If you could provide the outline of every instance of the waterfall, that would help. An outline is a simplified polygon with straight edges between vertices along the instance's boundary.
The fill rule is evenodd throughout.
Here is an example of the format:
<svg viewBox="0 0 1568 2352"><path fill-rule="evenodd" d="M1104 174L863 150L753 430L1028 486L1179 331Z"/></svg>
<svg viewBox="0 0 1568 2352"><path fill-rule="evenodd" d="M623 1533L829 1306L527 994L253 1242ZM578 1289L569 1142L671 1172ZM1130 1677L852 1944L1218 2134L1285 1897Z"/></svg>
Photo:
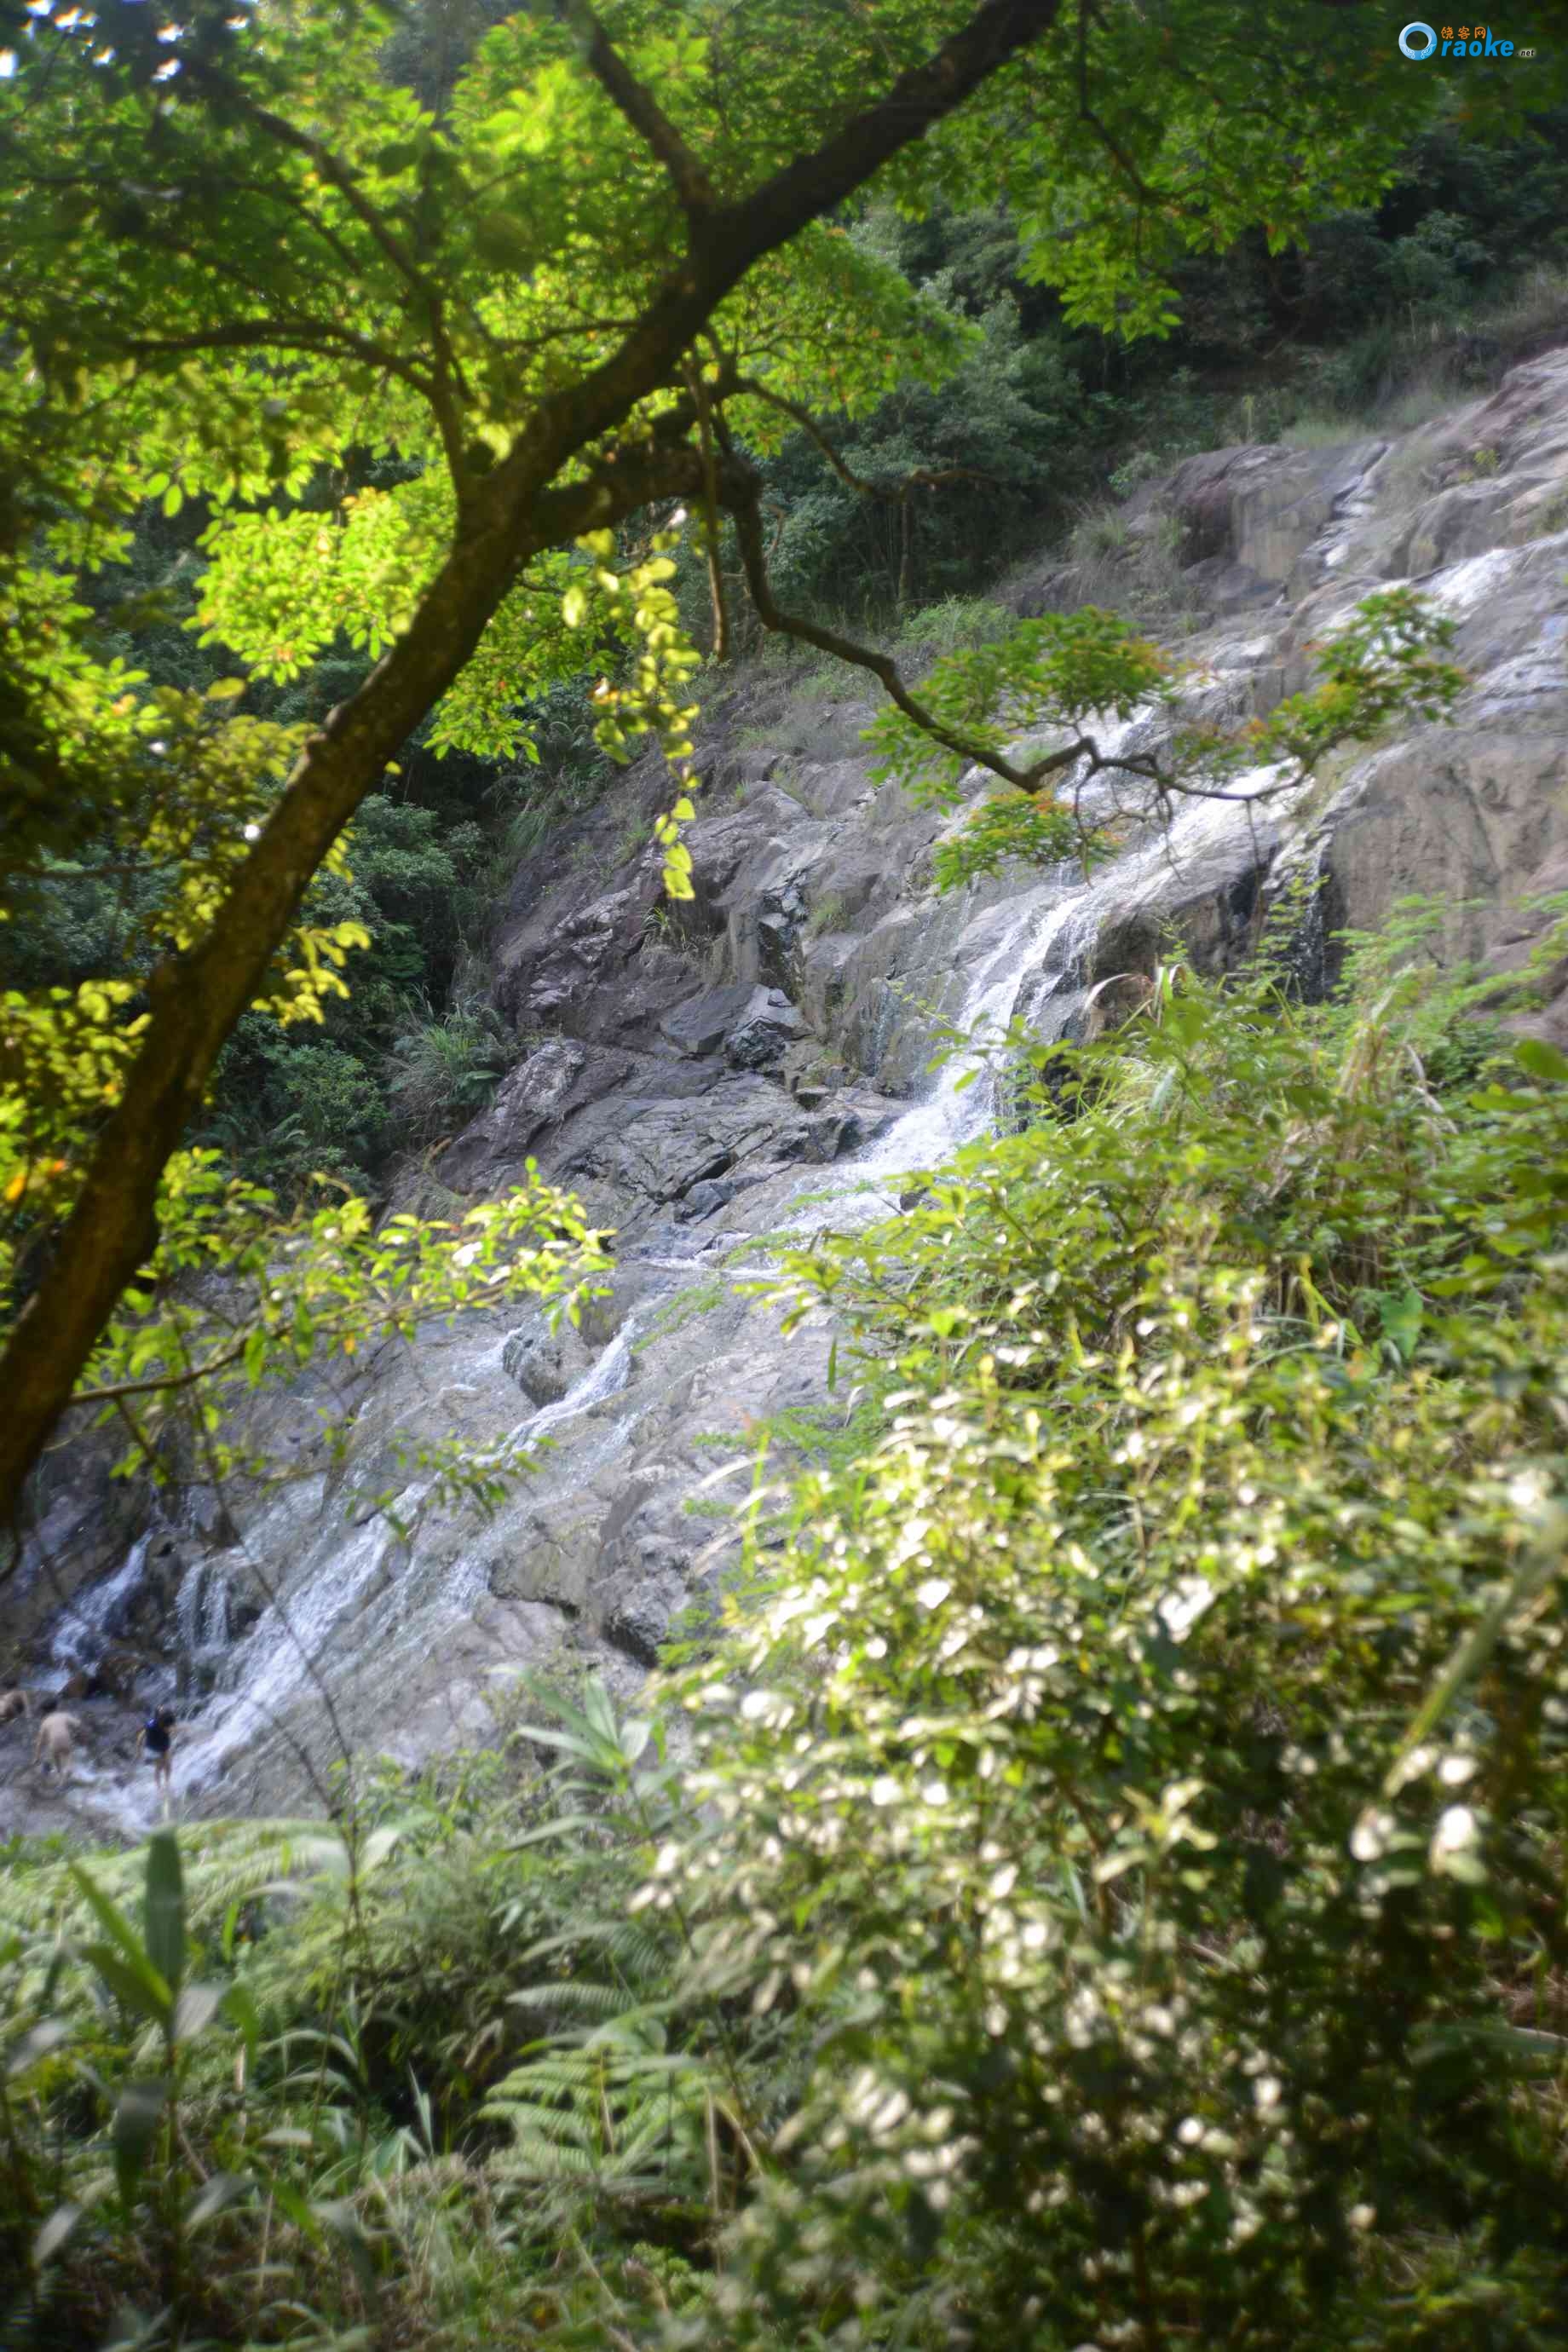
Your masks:
<svg viewBox="0 0 1568 2352"><path fill-rule="evenodd" d="M544 1452L539 1470L524 1481L485 1527L483 1542L470 1545L432 1595L416 1580L410 1592L396 1570L406 1565L406 1545L381 1512L355 1528L330 1529L312 1545L313 1570L290 1582L225 1662L226 1691L216 1694L201 1713L201 1731L177 1752L174 1780L180 1790L200 1790L267 1735L301 1693L320 1662L332 1678L371 1666L377 1674L395 1675L400 1651L411 1643L427 1650L443 1622L469 1612L485 1591L485 1556L516 1534L544 1491L559 1496L582 1486L611 1455L630 1442L630 1425L612 1421L592 1435ZM636 1340L652 1310L647 1307L632 1317L563 1398L525 1416L506 1436L506 1449L525 1445L590 1412L625 1389L630 1381ZM299 1496L289 1496L258 1524L246 1548L260 1558L279 1549L278 1521L287 1530L300 1511ZM398 1519L416 1536L428 1486L414 1485L397 1498ZM475 1349L476 1369L499 1370L504 1344L487 1338ZM365 1606L379 1578L388 1589L376 1591L374 1611ZM306 1488L305 1503L322 1499Z"/></svg>
<svg viewBox="0 0 1568 2352"><path fill-rule="evenodd" d="M406 1487L395 1505L407 1540L378 1512L349 1526L344 1498L318 1478L287 1491L250 1530L245 1549L265 1565L275 1597L242 1640L226 1649L228 1579L222 1571L189 1574L179 1594L182 1642L204 1672L221 1658L221 1682L176 1749L175 1786L197 1791L259 1746L306 1700L316 1672L343 1698L350 1740L375 1736L407 1698L423 1727L405 1752L428 1753L432 1713L456 1722L461 1699L501 1658L529 1660L528 1640L558 1640L579 1602L519 1599L521 1652L485 1645L495 1595L530 1592L529 1574L511 1574L543 1544L595 1559L597 1537L580 1533L619 1505L619 1459L634 1475L669 1477L670 1467L637 1451L669 1430L661 1408L661 1313L684 1285L738 1285L776 1270L775 1237L859 1228L893 1212L905 1179L938 1167L996 1121L995 1048L1016 1020L1047 1041L1061 1035L1083 1001L1088 958L1107 918L1156 907L1173 865L1205 856L1249 816L1229 802L1186 801L1165 829L1133 810L1134 841L1088 879L1072 865L1029 877L1010 899L977 890L954 949L950 926L931 926L931 993L958 1000L938 1034L964 1034L923 1092L870 1144L826 1171L799 1171L758 1188L755 1253L733 1221L700 1240L695 1232L661 1233L624 1259L642 1290L637 1305L563 1396L514 1420L517 1392L504 1369L508 1338L490 1325L444 1342L440 1370L371 1441L384 1444L406 1414L451 1400L484 1447L539 1449L536 1466L486 1519L456 1511L419 1486ZM752 1351L764 1366L780 1343L761 1323L738 1344L733 1318L720 1347ZM1261 770L1230 788L1243 800L1277 778ZM1139 716L1104 740L1130 738L1149 722ZM546 1622L531 1636L527 1610L539 1605Z"/></svg>
<svg viewBox="0 0 1568 2352"><path fill-rule="evenodd" d="M181 1666L195 1678L220 1672L226 1664L231 1639L231 1595L227 1574L220 1561L198 1559L186 1570L176 1595L175 1612Z"/></svg>
<svg viewBox="0 0 1568 2352"><path fill-rule="evenodd" d="M137 1539L118 1569L72 1598L52 1631L49 1654L53 1665L67 1675L96 1667L106 1647L122 1632L131 1606L143 1583L152 1536L146 1533Z"/></svg>
<svg viewBox="0 0 1568 2352"><path fill-rule="evenodd" d="M266 1608L254 1629L227 1656L225 1674L232 1692L217 1695L205 1711L206 1724L202 1737L177 1750L174 1776L178 1787L198 1786L215 1777L232 1756L254 1744L270 1729L309 1678L318 1659L353 1614L360 1597L397 1538L378 1515L356 1528L345 1529L321 1571L302 1580ZM268 1549L268 1522L278 1517L277 1510L265 1516L246 1549L259 1554Z"/></svg>
<svg viewBox="0 0 1568 2352"><path fill-rule="evenodd" d="M531 1439L542 1436L552 1429L587 1412L626 1388L631 1378L635 1339L647 1318L646 1313L631 1316L596 1360L559 1400L542 1408L521 1426Z"/></svg>

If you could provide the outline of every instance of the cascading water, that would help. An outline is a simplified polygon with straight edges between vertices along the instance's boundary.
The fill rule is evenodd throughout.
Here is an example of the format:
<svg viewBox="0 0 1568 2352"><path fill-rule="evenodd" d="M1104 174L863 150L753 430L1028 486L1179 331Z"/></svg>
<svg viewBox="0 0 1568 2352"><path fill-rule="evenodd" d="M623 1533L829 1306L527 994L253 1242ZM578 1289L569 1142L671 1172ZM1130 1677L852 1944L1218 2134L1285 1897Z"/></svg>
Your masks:
<svg viewBox="0 0 1568 2352"><path fill-rule="evenodd" d="M543 1436L552 1429L591 1410L627 1387L632 1374L636 1338L647 1316L630 1318L589 1370L557 1401L542 1407L521 1426L530 1440Z"/></svg>
<svg viewBox="0 0 1568 2352"><path fill-rule="evenodd" d="M897 1179L938 1165L986 1130L997 1114L995 1055L1012 1024L1026 1015L1030 1034L1045 1043L1061 1035L1078 998L1086 956L1109 914L1135 915L1167 884L1172 871L1201 859L1249 817L1244 804L1268 793L1282 774L1279 767L1260 767L1230 782L1228 800L1191 799L1178 804L1168 824L1114 858L1087 881L1070 866L1027 889L999 937L978 951L967 975L962 1009L949 1025L969 1041L948 1055L931 1091L843 1169L847 1193L870 1192L879 1205ZM1134 747L1149 722L1139 715L1105 737L1106 751ZM831 1224L845 1203L816 1203L805 1213L804 1231Z"/></svg>
<svg viewBox="0 0 1568 2352"><path fill-rule="evenodd" d="M232 1598L226 1573L218 1562L199 1558L188 1567L176 1595L175 1616L181 1672L196 1689L223 1671L232 1643Z"/></svg>
<svg viewBox="0 0 1568 2352"><path fill-rule="evenodd" d="M150 1533L138 1538L119 1568L73 1598L54 1626L50 1645L51 1663L60 1673L68 1675L97 1666L106 1647L123 1631L125 1620L144 1581L152 1537Z"/></svg>
<svg viewBox="0 0 1568 2352"><path fill-rule="evenodd" d="M948 1056L931 1087L872 1142L821 1177L773 1181L757 1199L754 1258L742 1223L662 1238L621 1262L642 1292L637 1307L563 1396L513 1421L504 1402L517 1393L504 1370L507 1343L491 1330L447 1350L437 1398L495 1408L480 1443L538 1452L535 1466L488 1521L468 1520L443 1545L440 1511L419 1486L405 1487L395 1507L407 1540L378 1513L350 1528L321 1480L288 1492L251 1530L247 1549L270 1562L273 1593L253 1629L226 1654L220 1681L176 1750L175 1786L188 1794L211 1786L317 1690L368 1685L390 1693L426 1674L489 1605L496 1562L529 1557L544 1526L558 1528L581 1509L605 1516L623 1456L635 1486L643 1437L660 1398L658 1348L662 1311L694 1277L724 1289L771 1270L766 1228L795 1235L858 1227L890 1212L905 1178L938 1166L987 1129L996 1115L994 1050L1017 1017L1044 1037L1058 1036L1082 998L1086 955L1109 911L1135 909L1168 882L1171 865L1202 856L1247 814L1224 803L1186 802L1165 830L1143 824L1135 843L1087 881L1070 866L1034 878L1013 899L976 909L944 969L931 971L935 993L960 994L941 1032L962 1031L971 1043ZM194 1654L217 1631L208 1586L181 1593ZM1242 798L1273 781L1268 771L1231 787ZM1148 722L1138 717L1106 740L1132 739ZM757 1353L777 1346L758 1326Z"/></svg>
<svg viewBox="0 0 1568 2352"><path fill-rule="evenodd" d="M314 1572L290 1580L226 1662L226 1690L213 1696L176 1755L175 1788L194 1791L212 1782L279 1723L310 1680L346 1677L373 1664L376 1675L395 1677L400 1658L411 1645L426 1650L441 1638L443 1625L469 1612L485 1590L485 1558L508 1545L543 1495L557 1498L582 1484L630 1438L630 1427L614 1420L563 1444L550 1433L592 1412L627 1386L645 1311L634 1316L563 1398L522 1417L504 1436L504 1451L527 1450L542 1439L537 1467L484 1527L483 1538L451 1564L433 1595L397 1572L410 1549L382 1513L318 1546ZM414 1538L430 1488L416 1483L397 1497L398 1522ZM287 1536L263 1519L246 1548L258 1557L286 1549ZM287 1521L320 1508L321 1497L309 1489L284 1498L274 1515ZM475 1351L475 1370L496 1370L505 1345L486 1339Z"/></svg>
<svg viewBox="0 0 1568 2352"><path fill-rule="evenodd" d="M252 1633L227 1656L226 1679L237 1688L217 1696L203 1714L200 1736L182 1742L174 1769L176 1787L198 1786L216 1776L234 1755L247 1748L274 1727L302 1685L320 1667L324 1654L336 1645L363 1591L395 1537L378 1515L336 1541L321 1572L297 1584L266 1608ZM264 1553L278 1538L264 1517L247 1548L255 1554ZM298 1507L295 1496L289 1496L280 1508L290 1514ZM417 1494L401 1497L402 1507L417 1507Z"/></svg>
<svg viewBox="0 0 1568 2352"><path fill-rule="evenodd" d="M708 1591L710 1480L786 1410L820 1404L832 1339L820 1310L789 1339L753 1301L788 1243L894 1215L910 1185L997 1124L1007 1105L1000 1046L1015 1023L1045 1044L1081 1034L1097 987L1121 960L1145 972L1165 921L1179 918L1197 953L1217 967L1247 951L1258 874L1281 847L1310 868L1314 841L1271 796L1266 810L1237 806L1280 780L1268 770L1231 783L1229 800L1152 807L1148 782L1125 771L1058 779L1086 819L1125 825L1129 845L1089 879L1065 866L934 902L912 895L932 849L929 831L894 794L847 795L843 763L802 752L801 790L755 799L755 823L730 811L713 868L734 971L753 956L763 906L830 908L841 875L854 885L852 937L791 931L825 1045L884 1087L876 1139L829 1166L782 1163L845 1132L831 1102L819 1129L781 1096L741 1138L703 1130L701 1095L756 1087L757 1074L669 1064L669 1103L662 1101L654 992L620 1003L621 965L593 966L582 1008L585 1091L574 1130L551 1129L552 1178L634 1224L605 1318L621 1328L588 1360L574 1341L542 1349L537 1312L516 1332L491 1321L427 1332L363 1378L344 1461L239 1509L244 1540L184 1570L175 1609L182 1670L176 1781L186 1798L229 1806L291 1801L300 1775L276 1761L296 1741L324 1761L336 1741L410 1762L485 1735L488 1680L574 1657L629 1684L658 1646L659 1610ZM1092 730L1102 758L1161 751L1188 718L1234 727L1303 680L1310 648L1347 622L1358 598L1425 540L1373 511L1376 455L1334 464L1332 520L1299 551L1299 462L1285 459L1279 520L1289 571L1277 600L1249 593L1243 563L1233 614L1183 640L1182 711L1149 707ZM1476 637L1476 661L1510 728L1559 687L1563 622L1556 534L1519 543L1512 520L1506 540L1421 577L1421 590ZM482 1459L515 1447L535 1465L489 1518L414 1483L379 1510L398 1433L418 1447L447 1434ZM141 1543L57 1619L51 1666L79 1673L143 1614L160 1555ZM151 1775L128 1780L123 1722L111 1758L89 1742L83 1770L100 1813L135 1828L152 1813ZM1513 796L1486 771L1478 804L1522 828L1534 840L1542 788L1516 764ZM708 1208L662 1175L696 1168L710 1142L723 1143L727 1178ZM584 1368L556 1401L531 1410L507 1358L515 1366ZM1390 800L1363 804L1369 842L1389 842L1390 808L1415 812L1396 745ZM930 1048L958 1032L969 1039L889 1118ZM649 1146L623 1152L616 1103L635 1119L673 1111ZM521 988L548 952L523 931L510 979ZM1435 854L1394 847L1400 873L1433 868ZM1315 969L1326 952L1308 921L1296 945ZM963 826L987 781L974 775L952 822ZM510 1165L502 1122L482 1181ZM1335 776L1334 806L1375 772ZM1502 509L1544 527L1543 504ZM563 879L557 907L574 907L577 885Z"/></svg>

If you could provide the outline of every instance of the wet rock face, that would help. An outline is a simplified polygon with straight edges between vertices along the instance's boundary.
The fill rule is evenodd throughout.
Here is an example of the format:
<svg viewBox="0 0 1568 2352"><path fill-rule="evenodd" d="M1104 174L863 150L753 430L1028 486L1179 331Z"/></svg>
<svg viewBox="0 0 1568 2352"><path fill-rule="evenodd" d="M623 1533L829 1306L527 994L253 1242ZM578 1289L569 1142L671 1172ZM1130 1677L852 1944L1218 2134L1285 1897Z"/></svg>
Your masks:
<svg viewBox="0 0 1568 2352"><path fill-rule="evenodd" d="M806 1035L805 1019L781 989L753 988L739 1018L732 1024L725 1040L726 1057L740 1069L764 1069L781 1062L789 1046Z"/></svg>
<svg viewBox="0 0 1568 2352"><path fill-rule="evenodd" d="M298 1474L286 1487L184 1506L177 1557L148 1557L134 1608L104 1622L97 1663L123 1683L138 1656L185 1679L203 1708L175 1767L188 1802L218 1810L307 1802L338 1738L408 1761L486 1734L516 1673L591 1661L625 1695L637 1688L678 1616L712 1605L739 1555L729 1504L745 1496L757 1438L783 1411L839 1411L826 1378L833 1332L815 1315L788 1340L745 1287L775 1261L781 1236L899 1211L930 1169L993 1115L989 1089L928 1068L941 1023L994 1033L1020 1016L1046 1038L1083 1035L1134 1009L1173 937L1208 970L1241 964L1284 877L1307 866L1323 888L1293 948L1304 986L1333 984L1336 928L1373 929L1408 893L1451 894L1445 952L1518 965L1542 926L1509 904L1521 891L1564 887L1568 856L1568 352L1513 370L1495 395L1403 440L1306 451L1254 446L1194 457L1129 504L1132 530L1181 527L1184 580L1205 619L1183 643L1194 709L1231 721L1262 714L1309 680L1312 648L1372 590L1413 577L1454 619L1469 685L1450 727L1416 727L1348 757L1294 802L1182 804L1168 834L1124 791L1128 846L1087 885L1073 868L1014 873L942 898L931 887L932 847L949 822L873 781L859 732L872 713L853 677L832 704L795 693L790 670L754 672L711 698L699 741L692 902L665 908L646 825L674 796L661 765L643 761L607 803L520 869L497 930L493 995L517 1034L516 1060L489 1108L447 1146L432 1172L447 1195L480 1201L520 1181L531 1158L618 1237L613 1295L552 1334L539 1313L430 1330L355 1376L347 1459L322 1452L311 1391L258 1400L255 1434ZM39 1537L8 1600L26 1661L41 1675L66 1601L108 1599L143 1524L96 1460L74 1476L51 1469ZM537 1467L491 1517L438 1500L418 1451L452 1434L477 1455L525 1444ZM1038 568L1002 592L1022 611L1060 595L1061 572ZM93 1803L137 1804L113 1780L112 1742ZM45 1549L77 1561L67 1593L49 1589ZM1546 1030L1568 1044L1568 969ZM1155 747L1163 720L1131 725L1127 749ZM53 1797L28 1790L25 1819L47 1823ZM0 1786L0 1830L22 1817Z"/></svg>
<svg viewBox="0 0 1568 2352"><path fill-rule="evenodd" d="M1185 459L1161 485L1145 485L1129 503L1133 518L1157 511L1174 518L1183 529L1182 556L1186 585L1215 614L1231 614L1268 601L1288 587L1301 560L1347 510L1389 446L1384 440L1365 439L1340 447L1286 451L1275 446L1240 446Z"/></svg>
<svg viewBox="0 0 1568 2352"><path fill-rule="evenodd" d="M721 1054L731 1068L759 1071L781 1061L789 1047L807 1034L807 1022L782 988L740 983L707 991L693 1003L676 1009L660 1023L663 1034L680 1055L697 1059Z"/></svg>

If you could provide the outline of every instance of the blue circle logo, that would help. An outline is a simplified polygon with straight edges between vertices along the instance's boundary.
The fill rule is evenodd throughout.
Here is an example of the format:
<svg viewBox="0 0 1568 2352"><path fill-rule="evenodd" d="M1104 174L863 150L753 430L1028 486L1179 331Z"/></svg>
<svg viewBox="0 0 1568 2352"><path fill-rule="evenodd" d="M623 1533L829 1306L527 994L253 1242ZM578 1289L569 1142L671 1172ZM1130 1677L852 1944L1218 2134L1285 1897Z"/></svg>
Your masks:
<svg viewBox="0 0 1568 2352"><path fill-rule="evenodd" d="M1406 25L1398 35L1398 47L1405 58L1413 61L1424 61L1433 55L1437 46L1437 36L1433 27L1417 20Z"/></svg>

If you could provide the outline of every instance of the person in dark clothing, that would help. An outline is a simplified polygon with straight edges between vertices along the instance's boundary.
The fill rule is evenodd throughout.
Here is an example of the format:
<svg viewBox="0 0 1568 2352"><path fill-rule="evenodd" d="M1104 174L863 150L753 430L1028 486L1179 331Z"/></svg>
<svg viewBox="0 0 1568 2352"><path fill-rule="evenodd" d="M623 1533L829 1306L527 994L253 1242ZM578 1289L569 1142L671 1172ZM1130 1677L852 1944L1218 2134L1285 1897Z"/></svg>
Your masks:
<svg viewBox="0 0 1568 2352"><path fill-rule="evenodd" d="M164 1706L148 1715L138 1736L138 1749L153 1762L155 1785L160 1791L166 1792L169 1787L172 1765L173 1729L175 1719L171 1710Z"/></svg>

